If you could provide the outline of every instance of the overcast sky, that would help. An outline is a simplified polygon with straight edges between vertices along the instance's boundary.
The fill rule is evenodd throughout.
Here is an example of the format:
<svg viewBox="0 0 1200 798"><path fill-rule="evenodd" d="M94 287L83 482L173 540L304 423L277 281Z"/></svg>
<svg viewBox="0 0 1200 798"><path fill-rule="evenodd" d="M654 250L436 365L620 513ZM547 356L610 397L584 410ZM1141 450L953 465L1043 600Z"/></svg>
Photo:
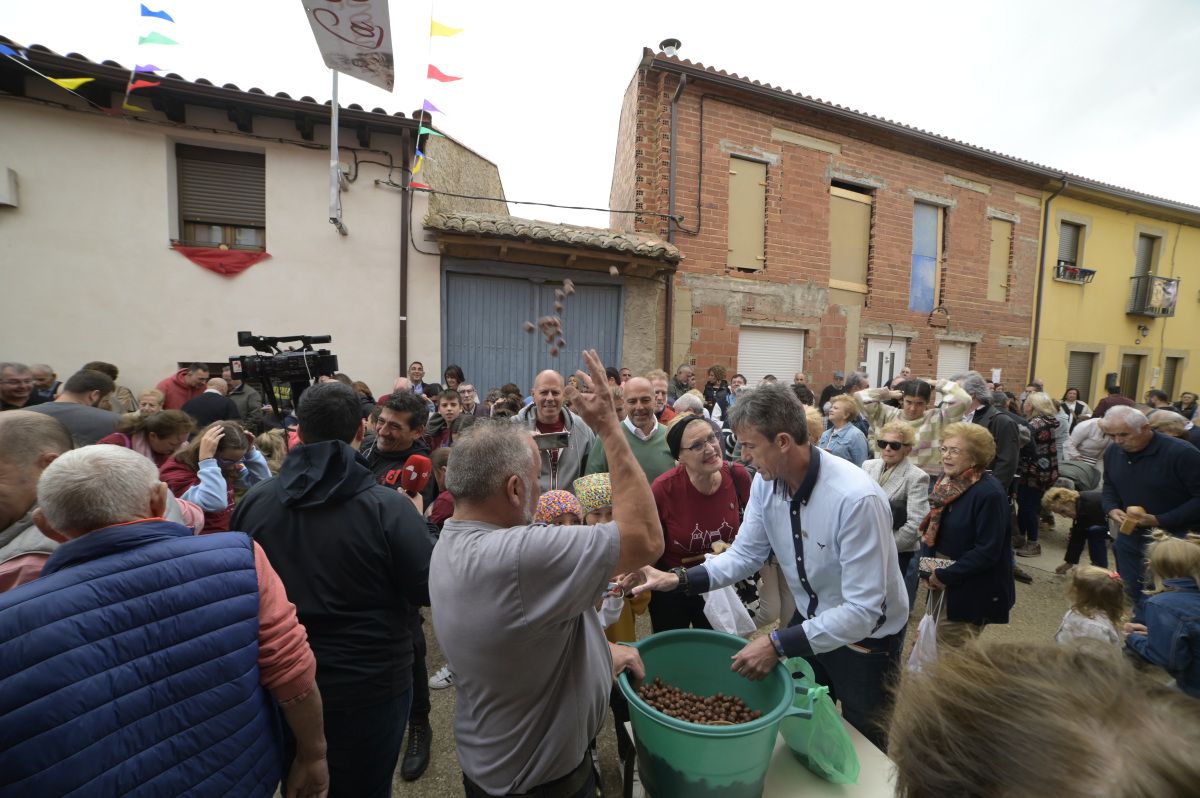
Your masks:
<svg viewBox="0 0 1200 798"><path fill-rule="evenodd" d="M433 17L465 32L433 40L431 62L464 80L444 85L425 80L430 4L392 1L390 8L398 77L392 95L350 78L341 79L341 102L410 113L426 96L447 114L435 120L446 131L499 165L508 199L607 207L619 106L643 49L671 36L682 40L681 57L1066 171L1200 206L1200 3L1195 0L1029 0L933 2L702 2L433 0ZM0 33L15 41L127 64L152 62L184 77L328 100L330 83L299 0L147 0L149 8L171 12L176 47L135 45L150 21L140 18L138 0L0 0ZM511 205L513 214L606 227L607 214Z"/></svg>

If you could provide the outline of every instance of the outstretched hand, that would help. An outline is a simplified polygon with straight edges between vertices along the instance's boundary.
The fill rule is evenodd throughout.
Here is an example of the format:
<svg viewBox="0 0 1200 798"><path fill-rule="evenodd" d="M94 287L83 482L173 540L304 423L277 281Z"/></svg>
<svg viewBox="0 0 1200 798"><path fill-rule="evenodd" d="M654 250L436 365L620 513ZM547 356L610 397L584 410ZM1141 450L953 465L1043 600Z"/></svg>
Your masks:
<svg viewBox="0 0 1200 798"><path fill-rule="evenodd" d="M595 350L584 350L583 355L584 362L590 373L577 370L576 375L582 388L568 384L564 392L565 396L571 403L571 409L582 418L587 425L598 434L605 431L618 429L618 422L611 393L608 389L605 367Z"/></svg>
<svg viewBox="0 0 1200 798"><path fill-rule="evenodd" d="M674 573L659 570L648 565L637 571L630 572L619 578L619 585L626 596L635 597L649 591L656 591L665 592L675 590L679 584L679 579Z"/></svg>

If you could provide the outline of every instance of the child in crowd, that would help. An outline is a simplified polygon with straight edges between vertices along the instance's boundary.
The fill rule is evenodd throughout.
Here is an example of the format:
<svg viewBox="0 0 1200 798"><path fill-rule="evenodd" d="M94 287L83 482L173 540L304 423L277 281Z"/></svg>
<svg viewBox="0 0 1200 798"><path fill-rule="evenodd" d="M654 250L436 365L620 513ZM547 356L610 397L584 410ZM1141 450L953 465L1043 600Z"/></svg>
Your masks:
<svg viewBox="0 0 1200 798"><path fill-rule="evenodd" d="M1126 599L1124 585L1118 574L1096 566L1076 566L1071 572L1071 580L1066 594L1072 606L1065 615L1055 636L1056 643L1064 645L1086 638L1096 640L1119 647L1121 642L1120 629L1126 609Z"/></svg>
<svg viewBox="0 0 1200 798"><path fill-rule="evenodd" d="M451 446L453 438L452 425L461 414L462 407L460 395L455 390L446 389L437 396L436 414L430 417L429 424L429 440L430 449L434 451L440 448Z"/></svg>
<svg viewBox="0 0 1200 798"><path fill-rule="evenodd" d="M1186 539L1174 537L1155 529L1149 552L1149 568L1154 578L1155 587L1143 605L1144 624L1125 624L1127 648L1147 661L1163 668L1175 678L1180 689L1191 696L1200 698L1200 536L1189 534Z"/></svg>
<svg viewBox="0 0 1200 798"><path fill-rule="evenodd" d="M570 492L563 490L553 490L542 494L539 499L532 523L540 523L552 525L576 525L580 524L583 514L579 500Z"/></svg>
<svg viewBox="0 0 1200 798"><path fill-rule="evenodd" d="M428 513L429 520L440 532L446 520L454 514L454 498L446 488L445 490L447 467L451 448L443 447L433 451L430 457L434 476L436 483L441 489L435 500L430 506Z"/></svg>

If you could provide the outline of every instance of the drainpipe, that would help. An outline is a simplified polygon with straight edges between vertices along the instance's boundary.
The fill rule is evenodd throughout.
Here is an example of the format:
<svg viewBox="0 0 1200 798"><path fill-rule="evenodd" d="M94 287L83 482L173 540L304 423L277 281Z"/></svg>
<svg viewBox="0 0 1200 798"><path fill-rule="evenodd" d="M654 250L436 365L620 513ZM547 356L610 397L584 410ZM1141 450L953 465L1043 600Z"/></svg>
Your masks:
<svg viewBox="0 0 1200 798"><path fill-rule="evenodd" d="M675 235L676 178L676 167L678 104L681 95L687 84L687 76L681 74L679 82L671 100L670 127L668 215L673 218L668 219L667 242L673 244ZM666 274L666 318L664 339L663 370L670 374L674 374L671 359L673 344L674 288L674 270Z"/></svg>
<svg viewBox="0 0 1200 798"><path fill-rule="evenodd" d="M410 219L412 208L412 189L401 192L401 209L400 232L401 240L398 308L399 326L398 344L399 364L397 374L407 374L407 313L410 233ZM411 131L405 128L402 133L401 167L406 188L411 182L409 150L412 146Z"/></svg>
<svg viewBox="0 0 1200 798"><path fill-rule="evenodd" d="M1069 183L1065 175L1060 177L1061 185L1045 202L1043 211L1041 244L1037 285L1037 294L1035 302L1035 313L1028 380L1036 379L1036 372L1042 308L1046 251L1048 239L1048 229L1051 202L1067 188Z"/></svg>

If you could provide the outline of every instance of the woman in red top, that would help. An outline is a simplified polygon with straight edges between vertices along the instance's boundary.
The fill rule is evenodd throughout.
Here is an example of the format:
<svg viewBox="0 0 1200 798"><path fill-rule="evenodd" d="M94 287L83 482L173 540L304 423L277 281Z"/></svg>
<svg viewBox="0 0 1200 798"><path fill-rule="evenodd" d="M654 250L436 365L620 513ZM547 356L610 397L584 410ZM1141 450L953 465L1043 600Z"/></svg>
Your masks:
<svg viewBox="0 0 1200 798"><path fill-rule="evenodd" d="M195 426L193 418L178 410L164 410L147 415L131 414L123 416L114 433L100 439L97 443L115 445L131 449L148 458L159 468L186 443Z"/></svg>
<svg viewBox="0 0 1200 798"><path fill-rule="evenodd" d="M667 433L668 447L679 465L658 477L652 487L665 538L664 554L657 567L664 570L676 567L686 567L701 562L716 541L732 542L740 525L740 518L750 494L750 475L741 464L726 464L722 459L720 438L711 424L699 416L683 416ZM692 627L712 628L704 614L704 597L669 593L657 593L649 605L653 632Z"/></svg>

